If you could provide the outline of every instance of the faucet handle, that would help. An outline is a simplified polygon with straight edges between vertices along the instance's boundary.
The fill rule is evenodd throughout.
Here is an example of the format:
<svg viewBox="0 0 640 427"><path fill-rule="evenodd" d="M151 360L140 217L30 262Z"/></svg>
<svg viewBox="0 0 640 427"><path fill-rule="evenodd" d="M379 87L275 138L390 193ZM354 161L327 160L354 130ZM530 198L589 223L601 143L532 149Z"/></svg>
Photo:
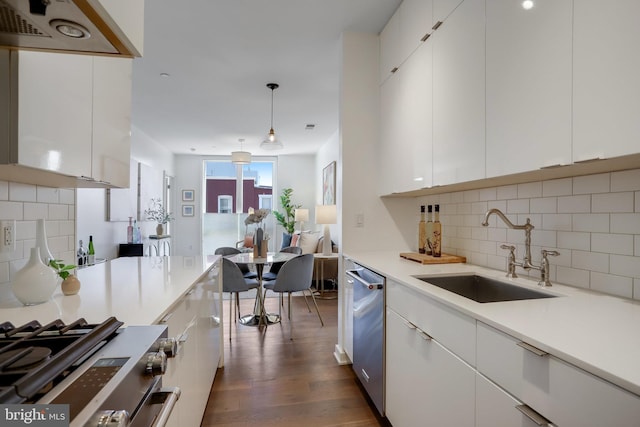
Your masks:
<svg viewBox="0 0 640 427"><path fill-rule="evenodd" d="M553 250L548 250L542 249L541 251L543 258L546 258L548 255L553 256L558 256L561 254L557 251Z"/></svg>
<svg viewBox="0 0 640 427"><path fill-rule="evenodd" d="M502 249L508 250L512 252L516 250L515 246L511 245L502 244L500 247Z"/></svg>

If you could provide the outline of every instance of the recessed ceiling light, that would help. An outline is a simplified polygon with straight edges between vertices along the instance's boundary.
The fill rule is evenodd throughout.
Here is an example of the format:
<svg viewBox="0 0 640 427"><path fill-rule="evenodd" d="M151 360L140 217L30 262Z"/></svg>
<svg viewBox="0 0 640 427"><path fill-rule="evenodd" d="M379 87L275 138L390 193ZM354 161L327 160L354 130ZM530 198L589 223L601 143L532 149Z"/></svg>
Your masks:
<svg viewBox="0 0 640 427"><path fill-rule="evenodd" d="M196 150L196 149L192 147L191 146L190 151L195 152Z"/></svg>
<svg viewBox="0 0 640 427"><path fill-rule="evenodd" d="M533 9L534 4L533 0L524 0L522 3L522 5L523 9L528 10L530 10L532 7Z"/></svg>

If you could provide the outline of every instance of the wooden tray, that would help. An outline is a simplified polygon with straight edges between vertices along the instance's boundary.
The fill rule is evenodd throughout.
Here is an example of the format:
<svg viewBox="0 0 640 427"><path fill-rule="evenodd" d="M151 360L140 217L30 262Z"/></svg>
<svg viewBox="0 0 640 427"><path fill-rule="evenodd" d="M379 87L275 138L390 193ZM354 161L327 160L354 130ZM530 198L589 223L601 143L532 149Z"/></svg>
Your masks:
<svg viewBox="0 0 640 427"><path fill-rule="evenodd" d="M410 252L408 253L400 253L400 257L417 262L424 264L435 264L458 263L466 263L466 257L459 256L443 253L442 253L441 257L432 257L434 256L423 254Z"/></svg>

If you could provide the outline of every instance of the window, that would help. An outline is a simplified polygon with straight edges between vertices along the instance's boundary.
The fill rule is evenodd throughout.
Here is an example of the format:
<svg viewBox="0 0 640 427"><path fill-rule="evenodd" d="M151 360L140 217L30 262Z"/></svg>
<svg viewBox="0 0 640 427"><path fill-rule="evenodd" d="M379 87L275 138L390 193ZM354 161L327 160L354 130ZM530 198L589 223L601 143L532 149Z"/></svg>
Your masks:
<svg viewBox="0 0 640 427"><path fill-rule="evenodd" d="M262 209L272 210L272 195L269 195L263 194L258 196L259 203L259 208Z"/></svg>
<svg viewBox="0 0 640 427"><path fill-rule="evenodd" d="M232 213L233 201L233 199L231 195L219 195L218 198L218 213Z"/></svg>

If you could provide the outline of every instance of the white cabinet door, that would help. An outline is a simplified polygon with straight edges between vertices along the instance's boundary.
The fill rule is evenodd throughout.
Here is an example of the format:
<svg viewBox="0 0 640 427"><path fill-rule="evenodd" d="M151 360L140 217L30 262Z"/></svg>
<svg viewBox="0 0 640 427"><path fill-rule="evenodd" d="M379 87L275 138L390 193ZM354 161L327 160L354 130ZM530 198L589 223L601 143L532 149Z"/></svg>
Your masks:
<svg viewBox="0 0 640 427"><path fill-rule="evenodd" d="M92 177L97 180L106 182L117 187L129 187L130 139L131 128L132 66L132 60L127 58L94 57L93 124Z"/></svg>
<svg viewBox="0 0 640 427"><path fill-rule="evenodd" d="M403 0L399 7L400 19L400 48L402 61L406 60L422 43L424 37L432 32L432 0Z"/></svg>
<svg viewBox="0 0 640 427"><path fill-rule="evenodd" d="M433 25L439 22L444 22L453 11L461 4L463 0L433 0Z"/></svg>
<svg viewBox="0 0 640 427"><path fill-rule="evenodd" d="M422 44L407 60L400 69L381 86L381 134L380 165L382 194L415 190L432 184L432 143L432 105L431 101L432 83L432 48L429 42Z"/></svg>
<svg viewBox="0 0 640 427"><path fill-rule="evenodd" d="M102 14L103 18L108 20L108 22L115 22L118 28L112 27L118 37L135 56L143 56L144 27L144 0L92 0L99 2L102 7L106 10L109 16Z"/></svg>
<svg viewBox="0 0 640 427"><path fill-rule="evenodd" d="M399 48L401 40L400 25L400 15L397 9L385 26L380 34L380 59L379 80L381 84L393 74L401 64L401 52Z"/></svg>
<svg viewBox="0 0 640 427"><path fill-rule="evenodd" d="M433 33L433 68L434 72L433 89L433 179L435 185L444 185L485 178L485 4L484 0L465 0L447 19L446 23Z"/></svg>
<svg viewBox="0 0 640 427"><path fill-rule="evenodd" d="M92 56L24 51L14 51L12 61L17 59L17 78L18 114L14 119L18 125L17 146L17 160L19 164L75 176L91 177L92 99Z"/></svg>
<svg viewBox="0 0 640 427"><path fill-rule="evenodd" d="M571 110L572 0L537 0L533 9L525 10L520 3L512 0L492 0L486 2L486 156L487 178L532 170L547 166L571 163Z"/></svg>
<svg viewBox="0 0 640 427"><path fill-rule="evenodd" d="M600 1L596 0L581 0L574 3L573 96L573 161L580 161L598 158L606 158L640 152L640 85L640 50L637 45L640 38L640 27L636 19L640 14L640 2L629 0ZM594 31L600 27L604 31Z"/></svg>
<svg viewBox="0 0 640 427"><path fill-rule="evenodd" d="M475 391L475 370L442 346L435 340L431 340L421 331L393 310L387 308L386 331L386 416L393 425L407 427L427 425L461 427L474 425Z"/></svg>
<svg viewBox="0 0 640 427"><path fill-rule="evenodd" d="M522 413L516 407L522 404L499 387L491 382L480 374L476 374L476 427L495 427L499 426L520 427L537 427L536 423Z"/></svg>

